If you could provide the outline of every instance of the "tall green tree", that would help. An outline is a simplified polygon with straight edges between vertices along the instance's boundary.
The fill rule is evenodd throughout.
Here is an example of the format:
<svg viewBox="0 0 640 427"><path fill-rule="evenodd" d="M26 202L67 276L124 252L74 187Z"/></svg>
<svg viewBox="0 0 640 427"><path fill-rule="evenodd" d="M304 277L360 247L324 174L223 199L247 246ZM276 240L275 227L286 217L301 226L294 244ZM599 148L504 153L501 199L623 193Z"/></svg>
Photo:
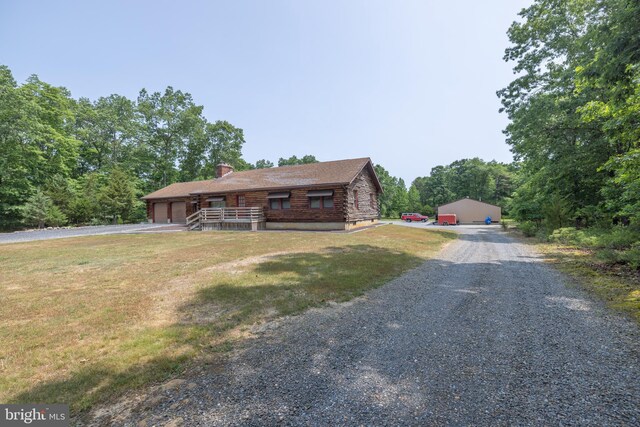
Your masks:
<svg viewBox="0 0 640 427"><path fill-rule="evenodd" d="M76 196L76 181L70 178L65 178L58 174L56 174L47 179L44 186L44 192L61 211L67 216L69 215L71 205Z"/></svg>
<svg viewBox="0 0 640 427"><path fill-rule="evenodd" d="M38 188L44 185L48 178L57 175L66 178L70 177L75 168L77 160L79 142L74 138L71 132L74 118L71 108L71 100L67 89L51 86L32 75L22 87L17 85L9 69L5 66L0 66L0 228L11 228L17 226L23 218L21 207L34 192Z"/></svg>
<svg viewBox="0 0 640 427"><path fill-rule="evenodd" d="M380 216L391 218L398 217L402 212L406 212L410 210L409 195L404 180L390 175L390 174L384 167L379 164L375 164L374 169L384 192L379 197ZM421 206L418 206L417 212L421 210ZM420 205L420 203L415 204Z"/></svg>
<svg viewBox="0 0 640 427"><path fill-rule="evenodd" d="M154 190L168 185L177 181L182 172L182 178L187 180L198 178L202 165L201 160L205 152L204 121L202 114L203 107L195 105L190 94L168 87L163 93L155 92L150 94L144 89L140 92L137 102L137 111L140 116L141 134L138 150L140 154L137 173L146 181L146 191ZM177 166L182 163L182 171Z"/></svg>
<svg viewBox="0 0 640 427"><path fill-rule="evenodd" d="M177 181L211 178L216 165L221 162L230 163L237 171L255 167L242 159L242 149L245 142L242 130L225 121L208 122L203 115L203 107L195 104L190 94L168 87L165 91L152 93L142 90L136 101L114 94L94 101L84 98L75 101L66 89L42 81L34 75L21 85L16 82L7 66L0 66L0 229L12 229L27 223L25 205L31 196L40 191L53 202L55 214L48 222L65 223L67 217L76 224L99 220L105 212L98 204L107 201L109 213L131 221L143 213L139 203L131 202L127 185L132 186L134 192L147 193ZM304 163L316 161L312 155L298 160Z"/></svg>
<svg viewBox="0 0 640 427"><path fill-rule="evenodd" d="M624 215L626 202L621 199L622 192L610 192L621 174L616 170L623 167L627 154L638 147L639 134L637 120L640 104L637 97L640 80L640 3L632 0L538 0L521 12L521 21L513 24L508 33L512 45L506 50L505 60L515 62L514 70L519 76L506 88L498 92L510 122L506 130L507 140L521 165L522 180L513 197L512 206L514 212L531 212L531 199L522 195L527 194L540 202L541 207L558 205L557 201L562 200L562 211L580 223L587 213L601 212L612 217Z"/></svg>
<svg viewBox="0 0 640 427"><path fill-rule="evenodd" d="M116 224L119 216L125 222L130 220L138 202L135 180L130 174L119 168L114 168L107 177L107 183L101 190L99 199L103 208L104 214L112 218L113 223Z"/></svg>
<svg viewBox="0 0 640 427"><path fill-rule="evenodd" d="M640 149L634 149L623 155L614 157L604 166L606 170L610 172L612 176L608 181L603 191L607 201L606 211L615 213L620 218L627 218L636 223L640 223Z"/></svg>
<svg viewBox="0 0 640 427"><path fill-rule="evenodd" d="M456 160L448 165L440 165L432 168L429 176L416 178L412 184L420 195L421 204L431 207L436 207L454 200L469 197L496 205L505 206L514 189L514 178L517 168L513 165L508 165L494 161L487 162L478 158Z"/></svg>
<svg viewBox="0 0 640 427"><path fill-rule="evenodd" d="M119 166L128 167L135 167L137 160L135 156L135 149L138 141L141 137L141 128L136 116L136 106L132 101L123 96L113 94L107 97L102 97L92 103L88 98L80 98L74 105L75 119L75 136L81 143L78 167L81 174Z"/></svg>
<svg viewBox="0 0 640 427"><path fill-rule="evenodd" d="M448 178L450 181L450 187L458 198L467 197L486 202L495 191L495 183L492 178L488 165L478 157L473 159L465 159L456 161L450 164Z"/></svg>
<svg viewBox="0 0 640 427"><path fill-rule="evenodd" d="M374 169L382 187L383 191L379 198L380 215L383 217L390 217L392 212L392 203L397 187L397 179L391 176L387 170L381 164L375 164Z"/></svg>
<svg viewBox="0 0 640 427"><path fill-rule="evenodd" d="M454 200L456 195L451 188L450 179L450 169L447 167L439 165L431 169L430 175L427 179L426 183L424 187L428 192L424 195L425 202L431 206L436 207Z"/></svg>
<svg viewBox="0 0 640 427"><path fill-rule="evenodd" d="M409 198L407 189L403 179L399 178L397 181L396 187L391 202L390 211L391 209L390 215L393 217L399 217L403 212L407 212L409 209Z"/></svg>
<svg viewBox="0 0 640 427"><path fill-rule="evenodd" d="M30 165L35 184L39 185L44 184L48 177L58 174L63 177L71 177L77 162L79 141L73 137L73 123L74 119L70 94L65 88L53 86L40 80L37 76L33 75L27 79L27 82L18 89L23 92L28 102L25 113L34 115L35 121L31 123L26 141L32 150L37 153L37 162Z"/></svg>
<svg viewBox="0 0 640 427"><path fill-rule="evenodd" d="M42 228L46 225L53 226L57 226L64 225L67 221L66 217L57 206L55 206L51 198L45 195L42 191L38 189L28 198L24 206L22 206L23 213L26 225L33 225Z"/></svg>
<svg viewBox="0 0 640 427"><path fill-rule="evenodd" d="M274 163L270 161L265 159L261 159L261 160L256 161L255 168L257 169L270 168L274 167Z"/></svg>
<svg viewBox="0 0 640 427"><path fill-rule="evenodd" d="M38 150L30 145L30 139L31 129L38 125L32 116L22 113L27 111L29 103L26 97L19 89L8 67L0 65L0 229L13 227L17 226L22 218L21 206L34 188L31 179L30 170L38 164L40 158Z"/></svg>
<svg viewBox="0 0 640 427"><path fill-rule="evenodd" d="M407 196L407 210L411 212L422 212L423 208L423 204L420 198L420 195L415 185L411 185L408 191Z"/></svg>
<svg viewBox="0 0 640 427"><path fill-rule="evenodd" d="M29 102L29 112L35 115L36 122L29 132L30 145L38 154L37 165L30 171L35 175L34 183L44 184L48 177L58 174L63 177L69 177L74 172L78 156L79 141L73 137L73 119L72 102L69 91L61 87L55 87L40 80L37 76L32 75L20 89L25 95Z"/></svg>
<svg viewBox="0 0 640 427"><path fill-rule="evenodd" d="M494 192L487 199L487 201L494 204L503 206L508 205L511 197L515 188L515 181L519 168L518 163L507 164L499 163L495 161L492 161L487 164L489 168L494 185Z"/></svg>
<svg viewBox="0 0 640 427"><path fill-rule="evenodd" d="M242 159L242 148L245 142L243 130L235 127L226 121L216 121L214 124L207 123L205 132L206 143L204 157L204 178L211 178L215 176L215 170L217 165L221 163L225 163L233 166L235 170L243 170L250 169L250 165Z"/></svg>
<svg viewBox="0 0 640 427"><path fill-rule="evenodd" d="M69 219L75 224L87 224L95 222L101 222L105 213L101 204L101 195L104 184L105 176L96 172L92 172L84 175L78 179L78 190L69 205Z"/></svg>
<svg viewBox="0 0 640 427"><path fill-rule="evenodd" d="M303 165L302 164L318 163L318 160L312 155L306 155L300 158L294 155L286 159L281 157L278 162L278 166Z"/></svg>

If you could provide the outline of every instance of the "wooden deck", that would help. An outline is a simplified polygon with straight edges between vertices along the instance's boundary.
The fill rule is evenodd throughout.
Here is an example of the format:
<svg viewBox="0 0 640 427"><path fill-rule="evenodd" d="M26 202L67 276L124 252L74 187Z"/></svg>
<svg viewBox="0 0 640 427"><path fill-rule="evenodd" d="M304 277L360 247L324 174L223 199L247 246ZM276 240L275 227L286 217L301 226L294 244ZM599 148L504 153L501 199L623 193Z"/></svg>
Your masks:
<svg viewBox="0 0 640 427"><path fill-rule="evenodd" d="M257 231L265 228L266 219L263 208L259 207L244 207L240 208L204 208L195 213L187 218L187 227L191 230L244 230Z"/></svg>

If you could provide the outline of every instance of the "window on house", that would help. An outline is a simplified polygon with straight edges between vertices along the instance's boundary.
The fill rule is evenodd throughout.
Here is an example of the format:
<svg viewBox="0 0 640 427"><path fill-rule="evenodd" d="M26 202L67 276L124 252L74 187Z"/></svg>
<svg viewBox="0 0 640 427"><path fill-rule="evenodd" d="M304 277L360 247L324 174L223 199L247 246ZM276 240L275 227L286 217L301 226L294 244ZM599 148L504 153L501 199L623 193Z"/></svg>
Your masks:
<svg viewBox="0 0 640 427"><path fill-rule="evenodd" d="M290 203L290 192L276 192L274 193L269 193L267 197L269 204L269 208L273 210L290 209L291 204Z"/></svg>
<svg viewBox="0 0 640 427"><path fill-rule="evenodd" d="M376 202L375 197L373 193L371 193L370 196L370 206L372 209L376 209Z"/></svg>
<svg viewBox="0 0 640 427"><path fill-rule="evenodd" d="M309 199L309 207L312 209L329 209L334 207L333 194L333 190L316 190L312 191L308 191L307 196Z"/></svg>
<svg viewBox="0 0 640 427"><path fill-rule="evenodd" d="M290 209L291 205L290 203L290 199L270 199L269 201L269 205L270 209L275 210L286 209Z"/></svg>
<svg viewBox="0 0 640 427"><path fill-rule="evenodd" d="M322 205L321 203L322 199L321 197L316 197L312 198L309 198L309 200L310 208L315 209L320 209Z"/></svg>
<svg viewBox="0 0 640 427"><path fill-rule="evenodd" d="M226 204L224 196L218 196L214 197L211 197L205 200L209 203L209 207L216 208L224 208Z"/></svg>
<svg viewBox="0 0 640 427"><path fill-rule="evenodd" d="M237 207L245 207L246 205L245 195L237 195Z"/></svg>
<svg viewBox="0 0 640 427"><path fill-rule="evenodd" d="M354 205L356 210L359 210L358 190L354 190Z"/></svg>

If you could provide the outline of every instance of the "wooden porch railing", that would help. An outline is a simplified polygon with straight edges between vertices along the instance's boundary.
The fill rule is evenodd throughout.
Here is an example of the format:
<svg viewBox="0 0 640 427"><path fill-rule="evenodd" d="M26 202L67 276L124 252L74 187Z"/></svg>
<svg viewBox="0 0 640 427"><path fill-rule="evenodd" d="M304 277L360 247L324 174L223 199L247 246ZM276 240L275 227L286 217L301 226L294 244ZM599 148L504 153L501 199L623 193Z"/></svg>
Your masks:
<svg viewBox="0 0 640 427"><path fill-rule="evenodd" d="M238 208L204 208L186 218L187 227L191 230L202 229L205 224L217 225L224 224L247 224L260 223L266 221L263 208L259 207L242 207Z"/></svg>
<svg viewBox="0 0 640 427"><path fill-rule="evenodd" d="M186 224L189 230L200 229L201 225L200 224L200 211L197 211L191 215L186 218Z"/></svg>

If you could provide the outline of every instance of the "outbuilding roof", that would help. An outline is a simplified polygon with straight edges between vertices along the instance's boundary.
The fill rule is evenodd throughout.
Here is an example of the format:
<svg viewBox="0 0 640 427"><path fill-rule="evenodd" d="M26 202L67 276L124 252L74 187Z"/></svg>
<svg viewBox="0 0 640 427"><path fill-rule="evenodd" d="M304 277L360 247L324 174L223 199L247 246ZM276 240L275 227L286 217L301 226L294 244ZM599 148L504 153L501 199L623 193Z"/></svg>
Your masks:
<svg viewBox="0 0 640 427"><path fill-rule="evenodd" d="M141 199L159 199L185 197L194 194L212 194L247 191L289 189L299 187L314 187L350 184L364 168L369 168L378 191L383 191L376 175L370 158L350 159L280 167L249 170L230 173L220 178L209 180L175 183L147 195Z"/></svg>
<svg viewBox="0 0 640 427"><path fill-rule="evenodd" d="M462 198L445 204L439 205L438 208L439 208L453 204L463 201L471 201L477 203L479 203L495 207L502 208L499 206L495 205L467 197L466 198Z"/></svg>

